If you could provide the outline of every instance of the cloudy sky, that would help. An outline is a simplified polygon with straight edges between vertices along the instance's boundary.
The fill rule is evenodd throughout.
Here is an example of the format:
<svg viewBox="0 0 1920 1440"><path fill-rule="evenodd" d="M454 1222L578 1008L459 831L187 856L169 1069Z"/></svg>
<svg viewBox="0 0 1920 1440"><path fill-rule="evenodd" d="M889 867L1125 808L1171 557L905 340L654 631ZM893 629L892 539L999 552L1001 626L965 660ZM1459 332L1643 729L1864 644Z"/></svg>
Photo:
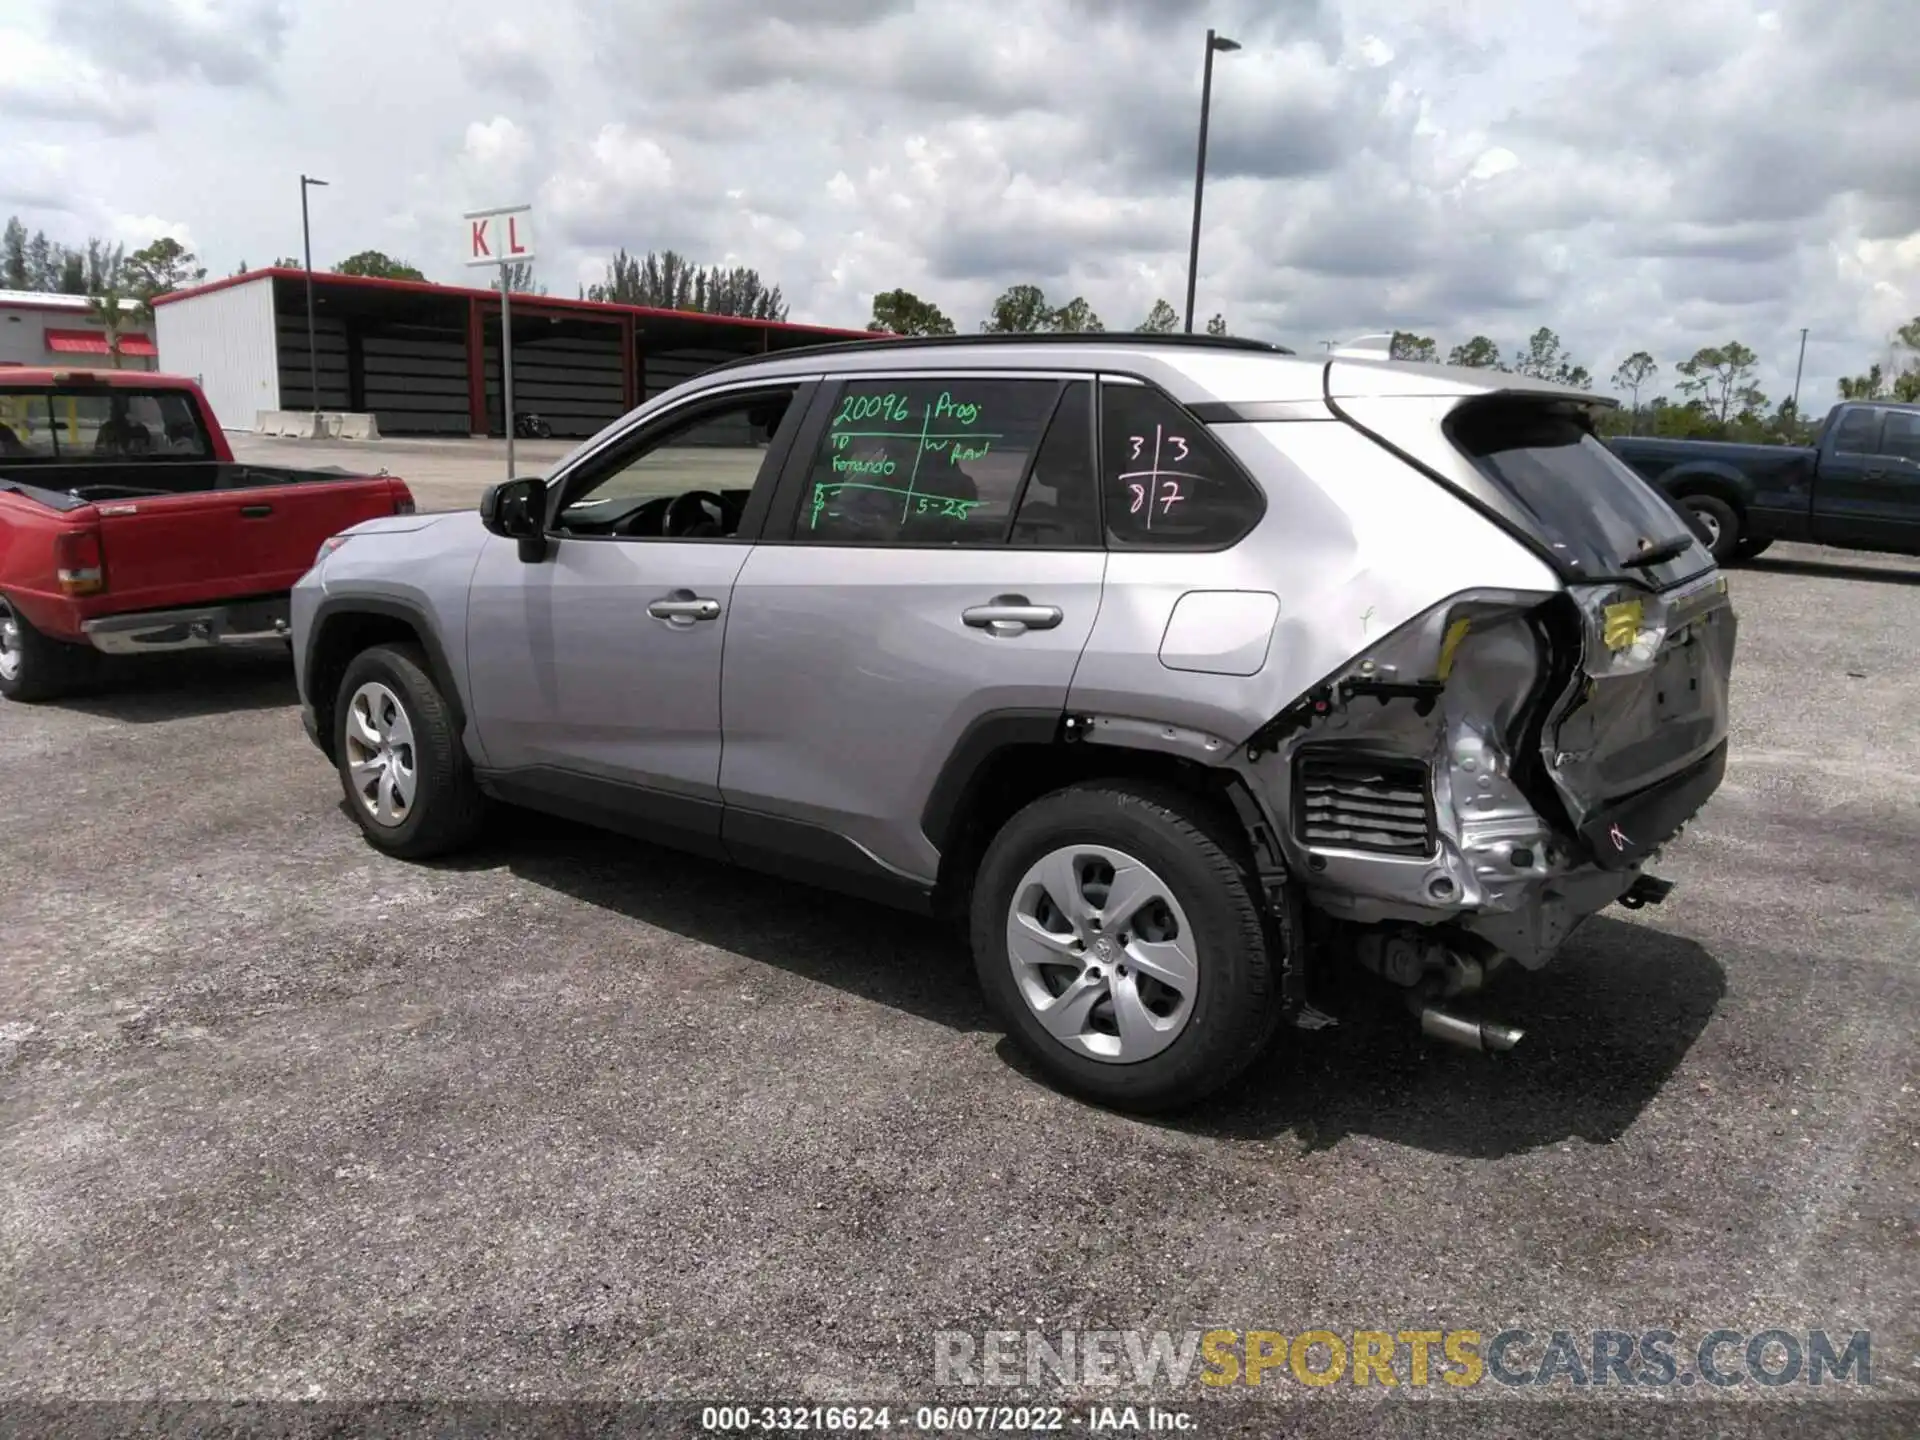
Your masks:
<svg viewBox="0 0 1920 1440"><path fill-rule="evenodd" d="M1083 293L1111 327L1135 325L1157 297L1182 300L1204 30L1213 24L1245 48L1218 61L1197 311L1298 348L1396 326L1436 336L1444 348L1482 331L1510 352L1543 323L1602 377L1636 347L1671 365L1702 345L1736 338L1758 350L1770 395L1790 390L1800 327L1809 328L1805 403L1829 401L1836 379L1886 355L1892 327L1920 312L1920 29L1906 0L850 0L0 0L0 209L71 242L96 232L139 245L164 231L190 242L217 274L299 251L298 174L333 182L314 196L317 264L374 246L458 282L461 210L527 198L537 206L541 282L568 296L617 248L675 247L700 260L750 264L783 287L796 319L863 325L874 291L907 286L973 329L1007 284L1037 282L1058 302Z"/></svg>

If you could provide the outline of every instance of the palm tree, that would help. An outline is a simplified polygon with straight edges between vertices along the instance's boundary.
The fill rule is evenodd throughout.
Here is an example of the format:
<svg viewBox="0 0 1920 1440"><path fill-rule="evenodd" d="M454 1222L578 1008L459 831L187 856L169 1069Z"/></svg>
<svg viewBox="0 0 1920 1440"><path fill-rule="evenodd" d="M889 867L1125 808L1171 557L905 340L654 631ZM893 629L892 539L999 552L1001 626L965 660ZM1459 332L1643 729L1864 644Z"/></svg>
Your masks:
<svg viewBox="0 0 1920 1440"><path fill-rule="evenodd" d="M126 318L123 312L124 296L118 278L107 282L87 298L87 312L90 318L102 327L107 341L113 368L122 368L121 349L121 336L126 325Z"/></svg>

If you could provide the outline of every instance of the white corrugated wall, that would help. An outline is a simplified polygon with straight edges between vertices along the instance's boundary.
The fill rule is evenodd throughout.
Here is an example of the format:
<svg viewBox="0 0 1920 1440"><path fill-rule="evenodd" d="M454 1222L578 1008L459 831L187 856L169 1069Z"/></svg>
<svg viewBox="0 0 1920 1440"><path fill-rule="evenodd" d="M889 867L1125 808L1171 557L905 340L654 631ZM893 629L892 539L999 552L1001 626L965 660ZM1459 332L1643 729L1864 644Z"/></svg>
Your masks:
<svg viewBox="0 0 1920 1440"><path fill-rule="evenodd" d="M198 378L224 430L254 430L258 411L280 409L279 367L272 277L264 274L256 279L155 306L156 336L161 370Z"/></svg>

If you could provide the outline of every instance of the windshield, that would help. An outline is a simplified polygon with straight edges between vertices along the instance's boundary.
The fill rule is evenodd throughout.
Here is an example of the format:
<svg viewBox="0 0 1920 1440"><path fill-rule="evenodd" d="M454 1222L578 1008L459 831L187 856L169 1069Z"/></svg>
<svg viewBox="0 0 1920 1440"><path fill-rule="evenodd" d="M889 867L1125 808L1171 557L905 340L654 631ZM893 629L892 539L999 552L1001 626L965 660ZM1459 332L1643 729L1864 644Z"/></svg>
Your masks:
<svg viewBox="0 0 1920 1440"><path fill-rule="evenodd" d="M95 459L207 460L213 456L211 441L188 394L177 390L144 390L118 386L77 389L12 390L0 392L0 462L17 464L24 461L74 462Z"/></svg>
<svg viewBox="0 0 1920 1440"><path fill-rule="evenodd" d="M1555 407L1494 403L1463 407L1450 421L1447 429L1455 445L1531 519L1554 549L1593 577L1630 575L1662 587L1711 568L1711 556L1677 508L1618 458L1575 416ZM1682 539L1689 542L1669 559L1641 568L1630 564L1640 553L1672 551Z"/></svg>

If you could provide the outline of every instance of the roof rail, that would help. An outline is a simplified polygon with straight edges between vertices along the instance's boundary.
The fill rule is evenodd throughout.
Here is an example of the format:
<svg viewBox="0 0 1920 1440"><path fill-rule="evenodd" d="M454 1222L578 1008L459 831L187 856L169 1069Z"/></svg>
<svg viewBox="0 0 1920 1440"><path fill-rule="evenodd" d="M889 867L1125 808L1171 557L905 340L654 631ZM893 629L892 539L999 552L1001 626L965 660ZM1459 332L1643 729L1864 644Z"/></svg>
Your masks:
<svg viewBox="0 0 1920 1440"><path fill-rule="evenodd" d="M900 348L989 346L1023 344L1065 344L1222 349L1292 356L1295 352L1287 347L1243 337L1144 332L1096 332L992 332L931 336L903 336L879 332L872 338L785 348L743 356L709 368L704 374L779 358L825 356Z"/></svg>

